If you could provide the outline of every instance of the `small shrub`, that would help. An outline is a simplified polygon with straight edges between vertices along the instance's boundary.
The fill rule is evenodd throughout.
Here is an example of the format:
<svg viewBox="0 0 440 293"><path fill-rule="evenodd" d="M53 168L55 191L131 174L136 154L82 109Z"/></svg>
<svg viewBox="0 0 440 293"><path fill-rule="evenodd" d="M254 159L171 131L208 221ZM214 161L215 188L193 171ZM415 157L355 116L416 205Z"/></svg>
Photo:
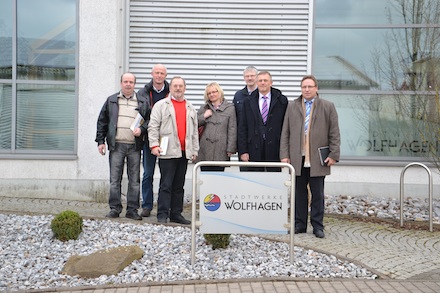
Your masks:
<svg viewBox="0 0 440 293"><path fill-rule="evenodd" d="M51 223L51 228L54 234L54 237L63 242L70 240L76 240L79 236L82 231L83 224L83 220L78 213L70 210L66 210L55 216Z"/></svg>
<svg viewBox="0 0 440 293"><path fill-rule="evenodd" d="M229 244L230 240L230 234L204 234L204 237L207 244L212 246L212 249L222 248L226 248Z"/></svg>

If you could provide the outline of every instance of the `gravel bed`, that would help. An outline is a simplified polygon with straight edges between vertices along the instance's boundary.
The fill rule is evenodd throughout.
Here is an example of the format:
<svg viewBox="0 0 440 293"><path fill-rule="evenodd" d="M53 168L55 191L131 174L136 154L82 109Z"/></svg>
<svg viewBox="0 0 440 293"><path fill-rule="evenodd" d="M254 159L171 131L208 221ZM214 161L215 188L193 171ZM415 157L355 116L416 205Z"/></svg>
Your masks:
<svg viewBox="0 0 440 293"><path fill-rule="evenodd" d="M211 246L205 245L202 235L197 234L196 260L193 268L191 264L191 228L148 224L121 223L107 220L84 220L83 232L78 240L63 242L54 239L49 225L54 216L32 216L0 215L0 219L3 227L0 231L0 257L2 264L0 270L0 291L9 291L36 289L145 282L156 282L186 280L232 279L241 278L276 277L341 278L362 278L373 279L378 277L366 269L349 262L340 260L333 256L295 247L294 264L289 263L289 246L285 243L266 240L255 236L231 235L231 242L227 249L212 250ZM62 274L61 271L68 258L73 255L86 255L102 249L135 244L145 251L144 256L127 267L117 275L103 275L99 278L87 279Z"/></svg>
<svg viewBox="0 0 440 293"><path fill-rule="evenodd" d="M162 282L166 281L252 278L265 277L320 278L354 278L373 279L378 278L375 274L362 267L335 257L294 246L294 264L289 263L289 244L267 240L256 236L232 235L230 244L227 249L212 250L211 246L206 245L201 234L196 235L197 246L195 266L191 267L191 231L189 227L127 223L105 220L84 220L83 232L77 241L62 242L55 239L49 225L54 216L24 216L10 214L6 215L0 214L1 227L0 232L0 291L10 291L67 287L146 282ZM102 249L134 244L139 245L145 252L144 256L127 267L117 275L103 275L99 278L87 279L62 274L61 270L71 255L86 255ZM347 214L392 218L399 217L399 203L392 199L375 199L366 197L326 196L326 213ZM427 204L426 200L408 199L405 205L405 219L428 220ZM434 201L434 222L438 224L440 213L440 202Z"/></svg>

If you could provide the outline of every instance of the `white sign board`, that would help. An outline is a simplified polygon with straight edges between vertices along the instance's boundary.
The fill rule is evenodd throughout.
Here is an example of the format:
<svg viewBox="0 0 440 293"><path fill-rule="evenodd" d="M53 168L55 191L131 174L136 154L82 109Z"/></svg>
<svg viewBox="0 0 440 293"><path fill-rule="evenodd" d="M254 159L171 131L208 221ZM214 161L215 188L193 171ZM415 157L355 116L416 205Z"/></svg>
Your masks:
<svg viewBox="0 0 440 293"><path fill-rule="evenodd" d="M201 233L206 234L287 234L288 230L285 226L288 222L288 200L289 196L288 187L284 184L290 180L290 175L286 172L202 172L200 174L200 188L199 199L200 205L199 209L201 226L199 228Z"/></svg>

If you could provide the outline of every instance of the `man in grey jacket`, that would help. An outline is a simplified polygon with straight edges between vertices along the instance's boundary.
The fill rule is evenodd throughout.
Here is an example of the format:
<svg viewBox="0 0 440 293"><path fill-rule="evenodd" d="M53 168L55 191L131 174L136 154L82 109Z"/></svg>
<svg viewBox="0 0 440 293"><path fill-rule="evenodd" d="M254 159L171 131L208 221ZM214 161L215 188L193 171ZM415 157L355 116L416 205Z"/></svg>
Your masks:
<svg viewBox="0 0 440 293"><path fill-rule="evenodd" d="M174 77L170 83L170 96L157 102L153 108L148 127L148 133L149 143L152 154L159 158L159 165L161 176L159 190L157 210L157 219L159 223L167 223L168 218L173 222L187 225L192 223L182 216L183 206L185 177L187 169L188 160L196 160L199 150L198 129L197 113L192 104L184 96L186 84L183 78L179 77Z"/></svg>
<svg viewBox="0 0 440 293"><path fill-rule="evenodd" d="M324 238L324 227L323 223L324 211L324 182L325 176L330 174L330 167L339 160L340 152L340 136L337 113L334 104L319 97L317 80L313 75L304 76L301 82L302 95L289 104L284 119L280 144L280 158L282 162L290 163L294 167L296 176L295 193L295 233L305 233L307 229L308 207L308 192L307 185L309 185L312 194L310 219L314 235L319 238ZM323 164L321 164L318 148L329 146L329 153L327 158L323 158Z"/></svg>

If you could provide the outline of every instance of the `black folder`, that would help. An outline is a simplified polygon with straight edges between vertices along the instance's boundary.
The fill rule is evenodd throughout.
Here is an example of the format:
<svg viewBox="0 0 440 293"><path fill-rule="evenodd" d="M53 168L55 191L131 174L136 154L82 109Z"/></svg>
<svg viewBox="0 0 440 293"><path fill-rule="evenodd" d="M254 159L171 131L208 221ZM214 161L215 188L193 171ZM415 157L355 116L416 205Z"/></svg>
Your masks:
<svg viewBox="0 0 440 293"><path fill-rule="evenodd" d="M319 147L318 150L320 161L320 162L322 166L325 166L328 165L324 162L328 156L330 152L329 147L330 146L326 146L324 147Z"/></svg>

